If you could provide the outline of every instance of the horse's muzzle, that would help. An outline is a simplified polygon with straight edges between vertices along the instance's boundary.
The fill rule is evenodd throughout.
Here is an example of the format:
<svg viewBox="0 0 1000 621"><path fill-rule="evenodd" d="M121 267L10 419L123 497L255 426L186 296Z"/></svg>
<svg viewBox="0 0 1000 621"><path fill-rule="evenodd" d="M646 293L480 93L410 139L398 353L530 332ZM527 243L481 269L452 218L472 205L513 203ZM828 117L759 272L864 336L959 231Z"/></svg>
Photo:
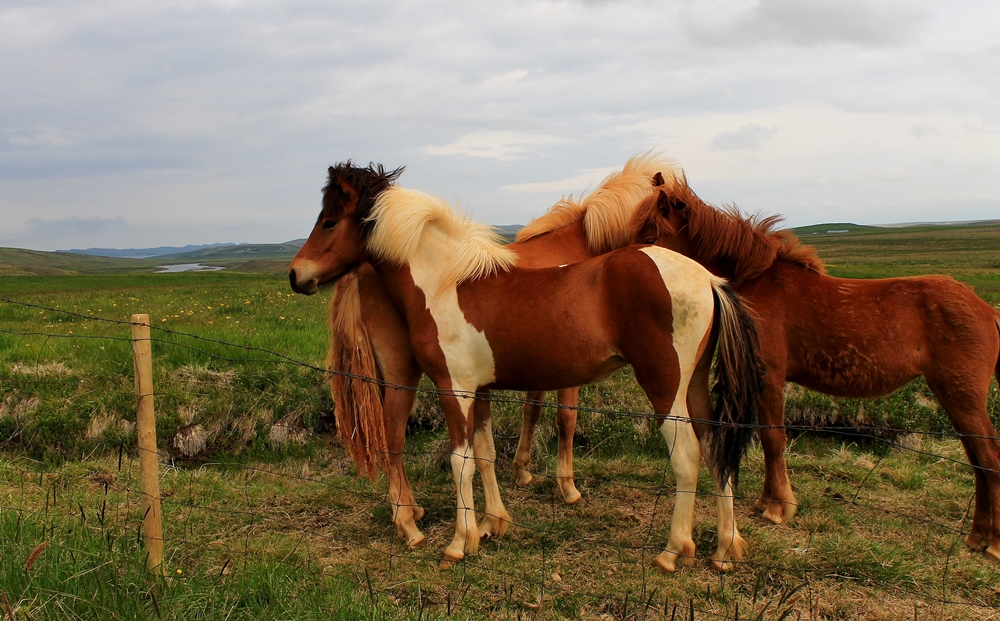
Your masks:
<svg viewBox="0 0 1000 621"><path fill-rule="evenodd" d="M315 294L318 289L318 281L314 278L300 283L295 269L293 268L289 270L289 280L292 290L298 293L309 295Z"/></svg>

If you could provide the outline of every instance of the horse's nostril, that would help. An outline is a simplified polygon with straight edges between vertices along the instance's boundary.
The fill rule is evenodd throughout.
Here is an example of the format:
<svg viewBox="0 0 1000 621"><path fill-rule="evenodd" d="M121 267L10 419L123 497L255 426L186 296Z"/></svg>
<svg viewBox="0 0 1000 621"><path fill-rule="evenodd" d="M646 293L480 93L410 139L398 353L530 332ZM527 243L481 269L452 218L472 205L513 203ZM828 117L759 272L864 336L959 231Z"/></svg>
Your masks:
<svg viewBox="0 0 1000 621"><path fill-rule="evenodd" d="M297 291L297 283L296 274L294 269L290 269L289 273L289 277L290 285L292 289Z"/></svg>

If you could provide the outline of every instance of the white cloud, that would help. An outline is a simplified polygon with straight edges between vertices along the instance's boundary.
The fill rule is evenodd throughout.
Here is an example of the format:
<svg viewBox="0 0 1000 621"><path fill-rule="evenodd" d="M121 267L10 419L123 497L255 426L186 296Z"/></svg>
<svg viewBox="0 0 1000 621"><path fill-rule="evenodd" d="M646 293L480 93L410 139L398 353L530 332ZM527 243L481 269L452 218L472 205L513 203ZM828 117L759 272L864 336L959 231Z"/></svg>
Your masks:
<svg viewBox="0 0 1000 621"><path fill-rule="evenodd" d="M734 131L724 132L718 135L711 141L710 146L711 150L736 150L745 149L758 150L763 140L771 139L778 131L777 127L764 128L756 124L747 124Z"/></svg>
<svg viewBox="0 0 1000 621"><path fill-rule="evenodd" d="M480 132L466 135L446 145L430 145L424 148L425 152L434 155L461 155L505 160L524 157L532 153L536 147L552 145L563 141L556 137L548 135L538 135L512 131L502 131L500 132Z"/></svg>
<svg viewBox="0 0 1000 621"><path fill-rule="evenodd" d="M502 186L498 189L513 192L525 193L540 192L556 192L571 193L575 191L579 193L595 187L602 179L615 170L614 166L600 169L591 170L577 176L553 181L514 184Z"/></svg>
<svg viewBox="0 0 1000 621"><path fill-rule="evenodd" d="M738 47L773 42L802 46L839 43L870 47L878 47L903 44L913 39L919 26L930 17L918 3L900 1L846 0L761 0L747 7L728 11L717 2L696 4L686 11L686 25L689 35L696 40L726 47Z"/></svg>

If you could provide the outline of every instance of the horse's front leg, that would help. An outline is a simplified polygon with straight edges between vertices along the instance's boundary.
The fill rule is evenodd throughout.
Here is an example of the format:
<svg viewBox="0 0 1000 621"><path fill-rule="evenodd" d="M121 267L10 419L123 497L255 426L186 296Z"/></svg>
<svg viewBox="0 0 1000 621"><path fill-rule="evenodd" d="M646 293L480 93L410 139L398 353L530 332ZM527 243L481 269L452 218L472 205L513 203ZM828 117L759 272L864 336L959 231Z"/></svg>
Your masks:
<svg viewBox="0 0 1000 621"><path fill-rule="evenodd" d="M475 459L482 478L485 501L485 513L482 523L478 526L481 537L501 537L507 530L512 519L504 507L498 485L495 468L496 452L492 432L490 403L487 392L486 399L477 399L474 407L475 419L474 438L473 442Z"/></svg>
<svg viewBox="0 0 1000 621"><path fill-rule="evenodd" d="M474 449L471 442L473 435L474 417L472 412L474 399L470 396L454 396L442 394L440 400L449 429L451 449L450 458L453 476L456 487L456 525L454 538L446 549L440 567L444 569L449 568L469 554L477 553L480 539L475 513L473 493L474 460Z"/></svg>

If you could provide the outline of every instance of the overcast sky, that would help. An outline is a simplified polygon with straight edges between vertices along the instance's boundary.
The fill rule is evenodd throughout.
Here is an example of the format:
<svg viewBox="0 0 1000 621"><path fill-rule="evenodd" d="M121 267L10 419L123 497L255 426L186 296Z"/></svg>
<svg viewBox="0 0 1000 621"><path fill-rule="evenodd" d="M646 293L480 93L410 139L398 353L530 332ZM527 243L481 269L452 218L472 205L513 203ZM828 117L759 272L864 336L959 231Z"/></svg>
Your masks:
<svg viewBox="0 0 1000 621"><path fill-rule="evenodd" d="M635 153L658 149L682 165L695 191L712 203L735 203L744 210L785 214L790 225L832 222L882 223L1000 218L1000 2L984 1L785 0L488 2L334 2L148 1L26 2L6 0L0 6L0 245L49 250L74 247L138 247L218 242L278 242L306 236L316 218L327 166L349 158L407 167L400 184L444 197L492 224L526 223L564 194L584 192Z"/></svg>

